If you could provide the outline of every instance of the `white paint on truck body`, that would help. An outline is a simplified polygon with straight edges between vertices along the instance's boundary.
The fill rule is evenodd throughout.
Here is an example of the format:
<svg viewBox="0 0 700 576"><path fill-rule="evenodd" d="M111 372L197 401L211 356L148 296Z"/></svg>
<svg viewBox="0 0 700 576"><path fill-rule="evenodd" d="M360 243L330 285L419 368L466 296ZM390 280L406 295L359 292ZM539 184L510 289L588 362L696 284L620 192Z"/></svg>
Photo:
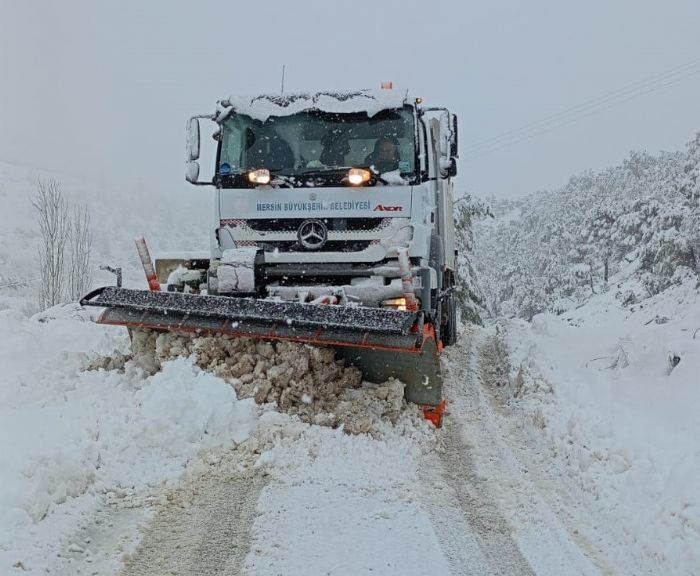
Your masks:
<svg viewBox="0 0 700 576"><path fill-rule="evenodd" d="M234 219L293 218L338 218L399 217L408 218L411 214L411 198L412 186L378 186L358 188L340 187L308 188L260 187L253 189L222 189L220 193L220 220Z"/></svg>

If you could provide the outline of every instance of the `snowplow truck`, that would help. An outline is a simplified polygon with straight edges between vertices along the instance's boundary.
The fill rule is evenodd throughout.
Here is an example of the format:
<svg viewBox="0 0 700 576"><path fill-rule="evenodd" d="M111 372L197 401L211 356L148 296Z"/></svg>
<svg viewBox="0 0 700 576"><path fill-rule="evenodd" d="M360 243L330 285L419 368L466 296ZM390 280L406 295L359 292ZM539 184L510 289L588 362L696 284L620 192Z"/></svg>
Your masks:
<svg viewBox="0 0 700 576"><path fill-rule="evenodd" d="M186 181L214 187L214 216L209 254L170 254L151 263L145 244L139 247L151 290L103 287L84 297L83 304L104 307L98 322L147 329L295 341L335 348L338 358L359 368L367 381L381 382L392 376L404 381L406 400L421 405L429 419L438 422L443 410L440 352L456 341L456 261L453 212L453 178L456 174L457 118L446 109L422 106L422 100L397 89L232 97L218 102L215 113L191 118L186 125ZM216 144L216 159L211 178L200 180L200 124L208 121Z"/></svg>

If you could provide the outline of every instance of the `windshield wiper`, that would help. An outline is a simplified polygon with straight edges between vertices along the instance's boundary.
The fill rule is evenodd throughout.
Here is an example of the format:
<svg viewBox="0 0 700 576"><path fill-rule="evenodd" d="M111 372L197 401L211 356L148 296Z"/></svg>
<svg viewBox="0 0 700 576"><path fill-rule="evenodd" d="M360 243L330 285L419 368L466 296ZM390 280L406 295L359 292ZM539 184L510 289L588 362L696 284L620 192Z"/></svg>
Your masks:
<svg viewBox="0 0 700 576"><path fill-rule="evenodd" d="M327 166L323 167L319 167L307 168L300 171L298 175L309 176L314 176L335 175L340 172L346 172L353 167L349 166L344 167L340 166Z"/></svg>
<svg viewBox="0 0 700 576"><path fill-rule="evenodd" d="M293 188L297 186L296 179L292 176L277 173L274 169L269 169L272 176L272 179L271 183L274 183L276 181L280 181L288 186Z"/></svg>

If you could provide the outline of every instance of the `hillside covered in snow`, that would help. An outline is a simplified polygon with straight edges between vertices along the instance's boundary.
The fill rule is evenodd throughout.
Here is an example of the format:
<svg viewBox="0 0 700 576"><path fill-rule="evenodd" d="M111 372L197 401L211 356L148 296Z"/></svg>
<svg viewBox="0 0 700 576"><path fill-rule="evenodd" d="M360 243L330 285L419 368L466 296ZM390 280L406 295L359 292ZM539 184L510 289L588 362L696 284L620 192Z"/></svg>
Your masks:
<svg viewBox="0 0 700 576"><path fill-rule="evenodd" d="M119 266L123 268L126 285L144 286L145 282L134 244L134 237L145 235L152 252L208 249L208 231L211 196L199 190L194 191L183 188L176 190L158 190L146 189L136 184L110 187L68 175L0 162L0 242L0 310L11 307L26 314L39 312L39 257L40 233L38 213L33 203L37 195L39 181L55 181L59 185L69 210L78 207L87 209L90 216L93 241L92 258L93 284L97 285L114 284L114 276L98 269L102 265Z"/></svg>
<svg viewBox="0 0 700 576"><path fill-rule="evenodd" d="M561 189L543 192L517 200L488 200L496 219L484 219L475 226L475 247L474 262L485 297L485 305L493 315L515 316L528 319L540 312L560 313L584 303L593 295L612 291L620 305L629 307L674 285L697 278L700 271L700 133L682 151L658 154L633 153L620 165L597 173L587 172L571 178ZM622 280L626 281L624 291L617 286Z"/></svg>
<svg viewBox="0 0 700 576"><path fill-rule="evenodd" d="M655 156L634 152L622 165L597 173L586 173L572 178L563 188L518 200L489 202L495 217L482 219L475 226L475 263L485 303L493 321L500 357L506 359L499 395L510 420L521 423L525 442L541 448L541 457L584 494L589 506L610 524L648 566L659 560L666 574L695 574L700 568L700 502L696 485L700 470L700 419L700 232L700 134L683 151Z"/></svg>

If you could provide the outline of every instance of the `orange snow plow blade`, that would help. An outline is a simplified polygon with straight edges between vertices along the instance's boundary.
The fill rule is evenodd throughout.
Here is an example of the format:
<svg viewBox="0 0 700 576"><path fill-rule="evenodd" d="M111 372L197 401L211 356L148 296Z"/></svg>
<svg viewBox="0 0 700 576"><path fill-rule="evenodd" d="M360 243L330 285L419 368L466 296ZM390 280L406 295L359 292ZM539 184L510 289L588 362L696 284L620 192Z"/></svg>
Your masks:
<svg viewBox="0 0 700 576"><path fill-rule="evenodd" d="M283 302L259 299L187 294L174 292L154 292L114 287L98 288L81 299L81 304L105 308L96 322L103 324L205 335L222 335L270 340L286 340L335 348L337 357L361 370L367 381L382 382L393 376L406 384L405 395L409 402L438 408L442 400L442 385L439 354L440 348L432 326L423 323L423 313L357 306L317 305L294 302Z"/></svg>

